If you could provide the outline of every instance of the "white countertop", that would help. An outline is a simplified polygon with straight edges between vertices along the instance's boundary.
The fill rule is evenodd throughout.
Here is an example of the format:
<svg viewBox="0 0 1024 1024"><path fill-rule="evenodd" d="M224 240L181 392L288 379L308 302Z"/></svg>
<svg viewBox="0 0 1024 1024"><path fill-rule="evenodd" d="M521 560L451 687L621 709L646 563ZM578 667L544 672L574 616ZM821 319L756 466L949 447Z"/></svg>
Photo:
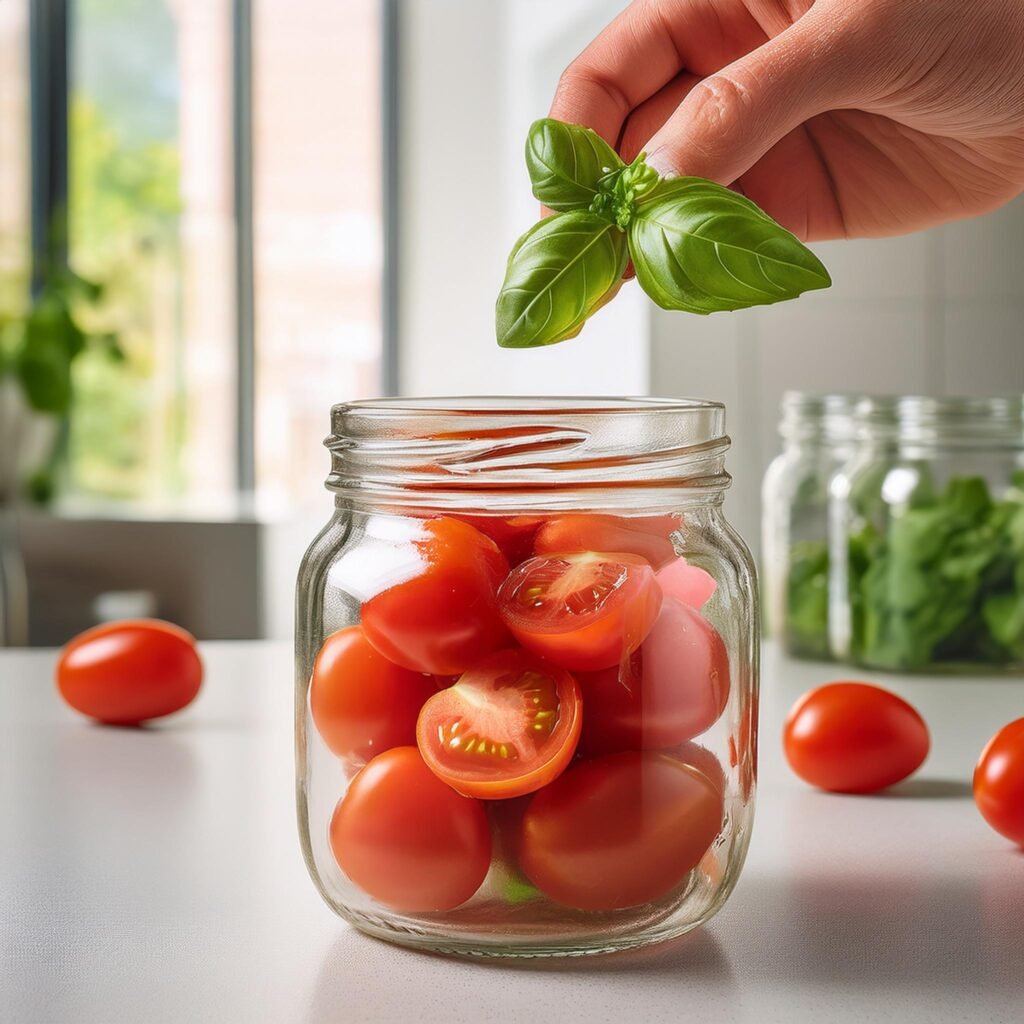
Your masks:
<svg viewBox="0 0 1024 1024"><path fill-rule="evenodd" d="M779 735L784 712L800 691L838 676L834 668L785 662L766 650L758 811L749 859L734 896L709 926L664 948L586 960L501 963L453 961L388 946L354 932L323 905L304 871L293 812L291 655L282 644L206 644L207 682L193 708L151 731L94 727L60 704L52 685L53 652L0 652L0 1020L14 1024L91 1024L358 1022L658 1022L796 1024L803 1021L1020 1024L1024 1019L1024 856L987 828L974 808L968 784L977 754L995 729L1024 713L1024 683L1019 680L878 680L912 700L931 725L933 750L919 776L884 798L837 797L814 792L791 774L781 758Z"/></svg>

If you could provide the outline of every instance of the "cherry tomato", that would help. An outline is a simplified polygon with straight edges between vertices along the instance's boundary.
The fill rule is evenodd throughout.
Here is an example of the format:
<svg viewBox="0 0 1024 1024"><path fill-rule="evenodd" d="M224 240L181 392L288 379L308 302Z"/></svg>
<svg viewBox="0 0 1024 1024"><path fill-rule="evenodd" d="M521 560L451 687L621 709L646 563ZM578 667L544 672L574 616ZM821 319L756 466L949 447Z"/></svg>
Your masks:
<svg viewBox="0 0 1024 1024"><path fill-rule="evenodd" d="M513 516L509 517L480 515L460 515L454 517L469 524L494 541L505 556L511 566L515 566L532 555L534 537L544 518L536 516Z"/></svg>
<svg viewBox="0 0 1024 1024"><path fill-rule="evenodd" d="M1024 847L1024 717L1007 724L992 738L983 751L974 773L973 788L975 801L981 814L992 828L1013 842Z"/></svg>
<svg viewBox="0 0 1024 1024"><path fill-rule="evenodd" d="M379 654L370 644L359 626L352 626L334 633L326 639L316 659L310 685L310 707L314 724L327 745L338 757L366 760L387 749L415 743L416 720L422 706L438 689L434 678L393 664Z"/></svg>
<svg viewBox="0 0 1024 1024"><path fill-rule="evenodd" d="M519 862L528 879L553 901L585 910L614 910L650 902L676 889L700 861L721 829L723 814L722 796L704 774L663 753L625 752L577 764L534 797L524 817Z"/></svg>
<svg viewBox="0 0 1024 1024"><path fill-rule="evenodd" d="M600 672L579 675L586 708L580 749L588 755L631 749L669 748L708 730L721 715L728 700L730 685L729 660L725 644L715 628L693 608L674 598L666 598L656 622L642 645L623 666L615 665Z"/></svg>
<svg viewBox="0 0 1024 1024"><path fill-rule="evenodd" d="M465 796L495 799L516 797L535 791L553 780L565 769L574 754L580 732L582 715L579 686L568 672L520 650L506 650L491 656L460 677L457 683L431 697L421 711L416 732L420 750L428 766L446 783Z"/></svg>
<svg viewBox="0 0 1024 1024"><path fill-rule="evenodd" d="M537 555L556 555L587 552L625 552L641 556L657 568L675 557L675 550L669 535L681 525L677 516L649 517L621 517L603 514L588 513L566 515L548 520L537 531L534 550Z"/></svg>
<svg viewBox="0 0 1024 1024"><path fill-rule="evenodd" d="M687 741L665 753L669 756L694 769L704 775L723 799L727 786L727 776L722 763L712 751L701 745L691 741Z"/></svg>
<svg viewBox="0 0 1024 1024"><path fill-rule="evenodd" d="M173 624L157 620L130 620L101 625L85 631L69 642L61 652L57 667L57 685L62 696L70 706L88 716L108 724L131 725L168 715L185 707L196 697L201 685L203 669L193 636Z"/></svg>
<svg viewBox="0 0 1024 1024"><path fill-rule="evenodd" d="M361 621L367 638L377 651L394 663L411 670L445 676L461 673L481 658L508 643L508 635L497 609L496 589L509 570L506 560L494 542L466 523L450 517L441 517L423 522L412 544L419 556L411 576L364 602Z"/></svg>
<svg viewBox="0 0 1024 1024"><path fill-rule="evenodd" d="M377 756L358 773L336 808L330 826L330 841L336 861L347 876L371 897L395 909L407 912L448 911L471 898L481 885L490 865L491 841L484 805L455 793L429 770L415 747L396 747Z"/></svg>
<svg viewBox="0 0 1024 1024"><path fill-rule="evenodd" d="M655 621L663 599L650 564L640 556L624 553L586 553L533 558L514 569L499 590L500 609L507 625L522 646L570 670L595 671L617 664L643 642Z"/></svg>
<svg viewBox="0 0 1024 1024"><path fill-rule="evenodd" d="M927 727L918 712L908 703L889 691L862 682L835 682L810 691L795 703L787 718L784 729L784 747L787 760L795 773L810 784L834 792L867 794L880 790L904 779L920 767L928 753L930 742Z"/></svg>
<svg viewBox="0 0 1024 1024"><path fill-rule="evenodd" d="M699 610L710 598L717 588L717 583L711 575L699 567L688 563L682 558L675 558L656 573L658 581L665 595L674 597Z"/></svg>

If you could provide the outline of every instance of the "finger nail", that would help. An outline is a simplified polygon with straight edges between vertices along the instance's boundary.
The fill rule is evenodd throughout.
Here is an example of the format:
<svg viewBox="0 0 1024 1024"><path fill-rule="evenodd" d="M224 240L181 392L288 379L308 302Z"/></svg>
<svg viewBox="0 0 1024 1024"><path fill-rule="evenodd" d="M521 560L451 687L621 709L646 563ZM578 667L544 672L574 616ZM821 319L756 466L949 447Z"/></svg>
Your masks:
<svg viewBox="0 0 1024 1024"><path fill-rule="evenodd" d="M663 179L668 180L679 177L679 173L675 166L670 154L666 147L659 147L649 154L646 158L647 165L656 171Z"/></svg>

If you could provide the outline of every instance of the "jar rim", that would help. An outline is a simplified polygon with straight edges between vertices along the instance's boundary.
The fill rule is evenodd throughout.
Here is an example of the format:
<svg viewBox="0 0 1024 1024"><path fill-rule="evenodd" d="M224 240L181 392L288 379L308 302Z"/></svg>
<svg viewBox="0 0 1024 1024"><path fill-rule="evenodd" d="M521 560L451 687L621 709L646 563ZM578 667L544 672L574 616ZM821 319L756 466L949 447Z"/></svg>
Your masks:
<svg viewBox="0 0 1024 1024"><path fill-rule="evenodd" d="M594 505L643 508L651 505L720 503L730 480L724 468L724 455L729 446L723 403L703 399L647 397L473 396L386 398L343 403L332 407L332 433L325 443L333 456L327 488L354 501L498 509L574 507L585 489Z"/></svg>
<svg viewBox="0 0 1024 1024"><path fill-rule="evenodd" d="M1018 394L986 397L953 396L901 395L876 396L867 398L858 405L856 417L860 438L923 445L954 445L958 447L982 447L989 446L1016 448L1024 447L1024 396Z"/></svg>

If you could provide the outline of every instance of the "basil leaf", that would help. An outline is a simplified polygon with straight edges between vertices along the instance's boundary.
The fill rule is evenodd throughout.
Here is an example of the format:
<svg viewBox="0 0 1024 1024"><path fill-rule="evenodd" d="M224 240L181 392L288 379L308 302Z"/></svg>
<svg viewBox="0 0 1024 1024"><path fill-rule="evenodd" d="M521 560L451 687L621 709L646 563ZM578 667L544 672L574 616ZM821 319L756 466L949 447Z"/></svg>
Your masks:
<svg viewBox="0 0 1024 1024"><path fill-rule="evenodd" d="M510 256L504 282L496 304L496 329L498 345L510 348L527 348L552 344L575 335L591 313L599 307L621 278L628 260L628 248L625 233L602 217L588 212L558 213L537 223L518 240Z"/></svg>
<svg viewBox="0 0 1024 1024"><path fill-rule="evenodd" d="M612 147L593 131L582 126L568 124L552 119L542 119L534 122L529 131L526 144L526 159L535 198L554 211L586 210L598 195L600 180L613 171L623 168L624 164Z"/></svg>
<svg viewBox="0 0 1024 1024"><path fill-rule="evenodd" d="M637 203L629 228L629 246L640 285L660 307L703 314L789 300L808 290L828 287L832 282L822 263L799 240L747 199L715 183L697 178L680 178L662 183Z"/></svg>

